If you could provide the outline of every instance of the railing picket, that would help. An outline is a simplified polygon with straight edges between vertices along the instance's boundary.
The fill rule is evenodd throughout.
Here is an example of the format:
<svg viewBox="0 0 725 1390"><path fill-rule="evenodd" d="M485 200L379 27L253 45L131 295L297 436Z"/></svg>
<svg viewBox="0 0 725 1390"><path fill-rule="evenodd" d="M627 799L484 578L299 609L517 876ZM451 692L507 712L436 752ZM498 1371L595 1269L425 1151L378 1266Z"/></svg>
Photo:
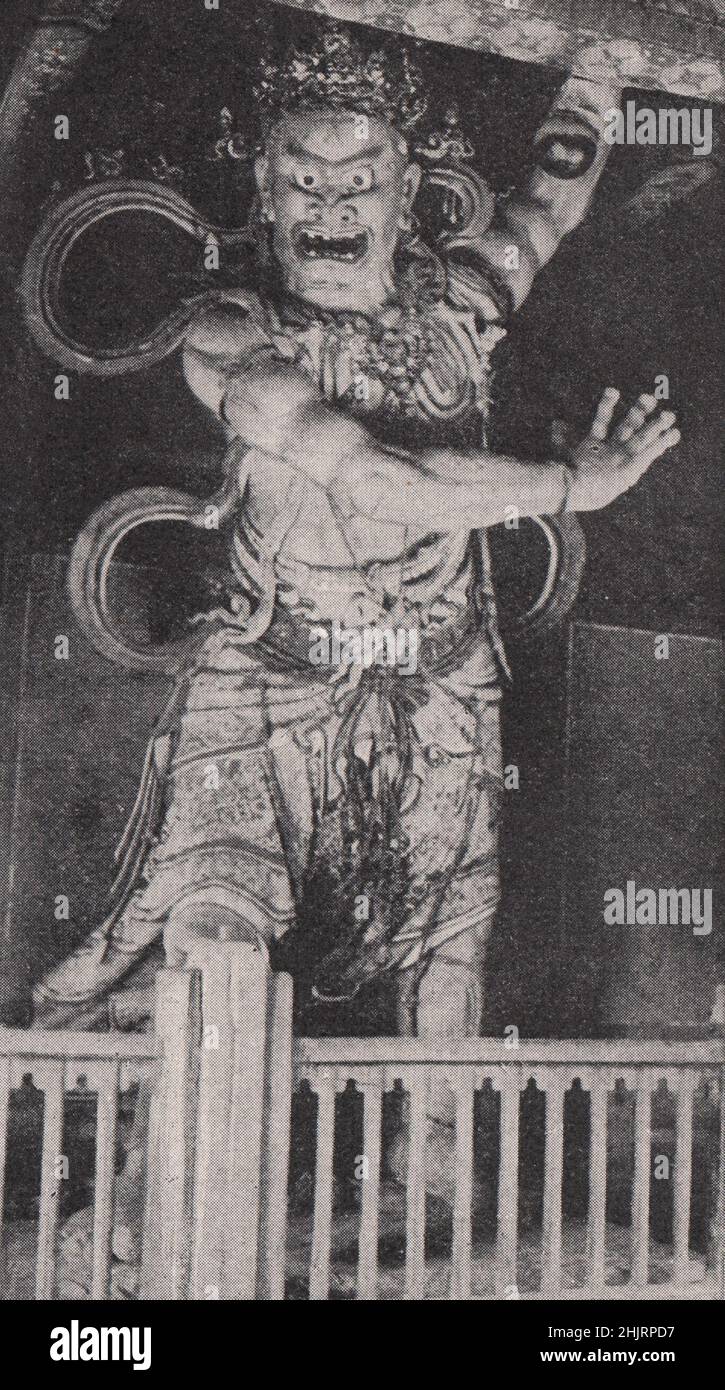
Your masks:
<svg viewBox="0 0 725 1390"><path fill-rule="evenodd" d="M561 1282L563 1145L564 1131L564 1100L567 1083L557 1072L547 1076L545 1124L545 1160L541 1290L549 1292L559 1291Z"/></svg>
<svg viewBox="0 0 725 1390"><path fill-rule="evenodd" d="M647 1077L640 1072L636 1077L636 1091L634 1121L634 1166L632 1206L631 1253L631 1282L638 1287L647 1285L649 1276L649 1215L650 1193L651 1143L651 1092Z"/></svg>
<svg viewBox="0 0 725 1390"><path fill-rule="evenodd" d="M383 1093L381 1078L364 1085L363 1153L366 1163L366 1169L362 1183L362 1198L359 1240L357 1295L358 1300L375 1300L378 1290L378 1254L382 1106Z"/></svg>
<svg viewBox="0 0 725 1390"><path fill-rule="evenodd" d="M678 1081L676 1113L673 1236L673 1279L677 1284L686 1282L689 1270L689 1245L692 1174L693 1120L694 1077L684 1074Z"/></svg>
<svg viewBox="0 0 725 1390"><path fill-rule="evenodd" d="M474 1076L462 1074L457 1077L455 1083L456 1110L455 1175L452 1254L449 1297L456 1300L470 1299L471 1286L474 1109L475 1085Z"/></svg>
<svg viewBox="0 0 725 1390"><path fill-rule="evenodd" d="M411 1078L409 1088L409 1143L406 1202L405 1298L411 1300L419 1300L423 1297L426 1283L425 1241L426 1218L425 1161L425 1151L427 1124L426 1106L428 1087L428 1075L415 1072Z"/></svg>
<svg viewBox="0 0 725 1390"><path fill-rule="evenodd" d="M3 1224L6 1154L7 1129L10 1083L10 1065L9 1060L0 1057L0 1252L2 1252L3 1244Z"/></svg>
<svg viewBox="0 0 725 1390"><path fill-rule="evenodd" d="M725 1301L725 1066L721 1066L716 1084L719 1119L719 1151L715 1173L715 1228L712 1234L712 1252L715 1258L715 1277L717 1277L719 1302Z"/></svg>
<svg viewBox="0 0 725 1390"><path fill-rule="evenodd" d="M61 1178L57 1174L58 1160L61 1156L63 1134L65 1065L63 1059L54 1059L45 1063L42 1070L44 1103L39 1220L36 1277L36 1299L51 1300L54 1293L56 1278L55 1260Z"/></svg>
<svg viewBox="0 0 725 1390"><path fill-rule="evenodd" d="M335 1124L335 1090L331 1079L320 1077L317 1085L318 1105L313 1230L309 1285L309 1300L322 1301L329 1297L331 1250L334 1134Z"/></svg>
<svg viewBox="0 0 725 1390"><path fill-rule="evenodd" d="M260 1298L266 1301L283 1301L285 1296L286 1268L288 1180L290 1151L292 1091L292 978L286 974L276 974L271 981L271 1011L269 1065L267 1079L267 1100L264 1121L260 1255Z"/></svg>
<svg viewBox="0 0 725 1390"><path fill-rule="evenodd" d="M504 1074L501 1086L500 1149L498 1200L498 1230L496 1248L496 1292L501 1293L515 1288L517 1277L518 1194L520 1088L517 1072L507 1070Z"/></svg>
<svg viewBox="0 0 725 1390"><path fill-rule="evenodd" d="M606 1074L593 1076L590 1092L589 1204L587 1235L587 1248L588 1256L587 1283L595 1289L600 1289L606 1284L606 1210L607 1188L607 1132L609 1081Z"/></svg>
<svg viewBox="0 0 725 1390"><path fill-rule="evenodd" d="M92 1298L99 1301L108 1298L110 1281L116 1137L117 1132L119 1069L118 1063L99 1064L96 1140L96 1173L93 1230Z"/></svg>

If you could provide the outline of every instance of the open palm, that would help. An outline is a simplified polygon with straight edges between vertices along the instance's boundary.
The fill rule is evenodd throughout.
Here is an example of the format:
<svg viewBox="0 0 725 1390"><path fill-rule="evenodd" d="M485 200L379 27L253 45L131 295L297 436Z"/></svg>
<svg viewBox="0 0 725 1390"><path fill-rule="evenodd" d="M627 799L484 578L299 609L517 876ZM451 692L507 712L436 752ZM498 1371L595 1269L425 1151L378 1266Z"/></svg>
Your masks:
<svg viewBox="0 0 725 1390"><path fill-rule="evenodd" d="M610 387L605 390L599 403L590 432L573 453L571 460L574 476L567 503L568 509L575 511L592 511L606 506L633 486L656 459L678 443L681 438L673 411L657 411L657 401L653 395L642 394L619 423L612 429L612 419L621 393Z"/></svg>

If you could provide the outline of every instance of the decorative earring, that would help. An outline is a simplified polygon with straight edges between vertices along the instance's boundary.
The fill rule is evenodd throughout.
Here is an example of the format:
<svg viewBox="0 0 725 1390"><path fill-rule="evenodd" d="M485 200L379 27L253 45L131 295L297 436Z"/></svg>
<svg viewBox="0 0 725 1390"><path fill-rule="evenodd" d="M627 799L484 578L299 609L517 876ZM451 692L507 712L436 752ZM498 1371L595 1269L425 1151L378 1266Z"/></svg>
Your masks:
<svg viewBox="0 0 725 1390"><path fill-rule="evenodd" d="M408 248L415 246L419 239L420 225L418 218L411 212L399 219L398 224L401 234L401 244L403 244Z"/></svg>
<svg viewBox="0 0 725 1390"><path fill-rule="evenodd" d="M261 214L263 221L270 223L274 223L275 219L275 214L272 208L268 204L263 204L262 207Z"/></svg>

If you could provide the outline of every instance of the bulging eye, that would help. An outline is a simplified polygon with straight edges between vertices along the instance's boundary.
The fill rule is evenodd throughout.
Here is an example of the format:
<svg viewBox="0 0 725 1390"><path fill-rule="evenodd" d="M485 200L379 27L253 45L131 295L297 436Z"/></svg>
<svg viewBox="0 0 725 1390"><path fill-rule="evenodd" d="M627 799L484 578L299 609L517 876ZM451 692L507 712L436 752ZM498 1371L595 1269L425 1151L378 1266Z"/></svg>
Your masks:
<svg viewBox="0 0 725 1390"><path fill-rule="evenodd" d="M374 177L372 168L363 168L354 171L351 176L350 181L352 187L355 191L362 192L370 190L373 184Z"/></svg>
<svg viewBox="0 0 725 1390"><path fill-rule="evenodd" d="M298 186L308 191L316 191L320 186L320 180L316 171L311 168L305 167L294 170L294 179Z"/></svg>

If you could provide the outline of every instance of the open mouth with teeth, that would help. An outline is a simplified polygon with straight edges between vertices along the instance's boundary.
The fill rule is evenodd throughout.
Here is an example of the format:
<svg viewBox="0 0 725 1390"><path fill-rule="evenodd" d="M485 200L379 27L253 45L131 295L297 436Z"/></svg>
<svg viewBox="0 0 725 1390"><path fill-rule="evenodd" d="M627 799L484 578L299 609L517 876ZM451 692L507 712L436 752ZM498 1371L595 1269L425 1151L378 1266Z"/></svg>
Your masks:
<svg viewBox="0 0 725 1390"><path fill-rule="evenodd" d="M352 233L342 233L334 235L319 230L303 229L297 235L295 243L298 254L305 259L314 260L331 260L347 262L357 262L365 256L368 245L368 233L364 230Z"/></svg>

